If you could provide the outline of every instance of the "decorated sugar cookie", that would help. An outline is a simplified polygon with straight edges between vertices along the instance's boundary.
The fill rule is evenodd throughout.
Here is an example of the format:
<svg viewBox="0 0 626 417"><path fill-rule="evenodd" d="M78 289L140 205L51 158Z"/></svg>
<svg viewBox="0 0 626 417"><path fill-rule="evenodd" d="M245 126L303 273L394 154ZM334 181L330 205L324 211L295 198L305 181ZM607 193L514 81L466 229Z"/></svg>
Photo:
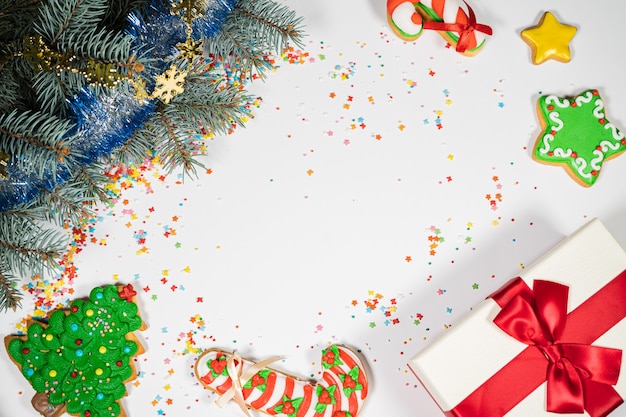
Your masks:
<svg viewBox="0 0 626 417"><path fill-rule="evenodd" d="M70 415L84 417L117 417L126 415L120 401L127 393L125 383L137 377L132 358L144 352L133 332L144 328L134 297L136 293L131 286L110 286L93 288L88 299L72 301L68 310L56 310L48 315L47 323L33 321L28 323L27 334L5 337L5 346L10 357L36 392L32 402L34 408L46 417L56 417L66 412Z"/></svg>
<svg viewBox="0 0 626 417"><path fill-rule="evenodd" d="M221 407L231 399L238 403L243 412L248 415L248 408L272 415L282 415L292 417L357 417L368 394L368 381L363 364L355 352L341 345L333 345L322 351L322 361L323 373L321 381L315 383L282 373L266 366L280 358L273 358L255 363L240 357L235 353L227 353L220 350L211 349L204 352L196 361L195 374L204 387L221 395L216 402Z"/></svg>
<svg viewBox="0 0 626 417"><path fill-rule="evenodd" d="M533 63L537 65L551 59L565 63L570 61L571 57L569 45L577 31L576 27L561 23L549 12L545 12L538 24L521 32L521 37L531 48Z"/></svg>
<svg viewBox="0 0 626 417"><path fill-rule="evenodd" d="M538 113L543 131L536 141L533 151L533 158L542 163L562 166L572 178L582 185L588 187L593 185L597 180L604 162L617 156L626 150L626 140L623 133L612 123L608 120L605 114L604 104L597 90L588 90L571 99L559 97L555 95L546 95L539 98L538 103Z"/></svg>
<svg viewBox="0 0 626 417"><path fill-rule="evenodd" d="M485 43L486 35L492 35L492 29L488 26L477 22L473 9L465 1L457 0L387 0L387 16L390 26L399 37L408 41L416 40L422 33L423 29L427 29L436 31L461 54L468 56L473 56L481 50Z"/></svg>

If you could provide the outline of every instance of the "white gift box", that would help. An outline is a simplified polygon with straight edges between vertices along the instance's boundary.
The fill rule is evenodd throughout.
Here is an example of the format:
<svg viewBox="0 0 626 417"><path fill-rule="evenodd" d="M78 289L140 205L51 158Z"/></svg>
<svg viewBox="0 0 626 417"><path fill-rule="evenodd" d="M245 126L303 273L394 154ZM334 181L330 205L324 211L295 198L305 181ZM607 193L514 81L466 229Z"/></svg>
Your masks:
<svg viewBox="0 0 626 417"><path fill-rule="evenodd" d="M408 365L447 416L463 416L452 410L493 375L528 347L499 328L493 320L502 309L491 297L482 302L467 315L410 360ZM585 301L626 269L626 252L598 220L594 219L555 246L519 275L531 289L535 279L552 281L569 286L568 313ZM546 381L504 415L512 417L564 416L559 414L546 411ZM626 346L626 320L621 320L595 341L592 345L625 350ZM619 380L614 387L622 398L626 398L626 378L622 366ZM493 415L477 414L483 417L499 417ZM626 295L620 294L621 299L626 303ZM585 412L577 416L590 414Z"/></svg>

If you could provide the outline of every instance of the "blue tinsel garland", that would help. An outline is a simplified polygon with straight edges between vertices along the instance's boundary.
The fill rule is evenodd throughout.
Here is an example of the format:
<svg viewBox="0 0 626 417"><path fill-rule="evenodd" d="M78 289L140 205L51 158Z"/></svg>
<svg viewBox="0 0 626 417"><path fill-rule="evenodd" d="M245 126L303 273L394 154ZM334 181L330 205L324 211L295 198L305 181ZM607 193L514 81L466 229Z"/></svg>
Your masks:
<svg viewBox="0 0 626 417"><path fill-rule="evenodd" d="M144 122L156 109L157 103L153 101L137 100L132 93L114 89L98 94L92 89L84 89L68 103L73 114L71 118L76 125L67 135L73 137L77 162L71 166L61 163L54 174L49 172L41 176L22 170L14 159L9 162L7 168L7 178L0 181L0 211L5 211L33 200L44 190L52 190L70 179L72 171L80 166L86 166L109 154L126 142L136 130L142 127ZM171 61L178 53L176 45L186 40L185 25L181 18L170 13L171 5L167 0L159 1L155 0L144 12L129 15L127 33L133 38L132 50L135 55L148 60L150 64L146 69L145 77L149 83L148 88L152 88L156 77L169 67ZM192 37L196 39L212 37L219 32L221 24L232 11L237 0L210 0L203 17L194 20Z"/></svg>

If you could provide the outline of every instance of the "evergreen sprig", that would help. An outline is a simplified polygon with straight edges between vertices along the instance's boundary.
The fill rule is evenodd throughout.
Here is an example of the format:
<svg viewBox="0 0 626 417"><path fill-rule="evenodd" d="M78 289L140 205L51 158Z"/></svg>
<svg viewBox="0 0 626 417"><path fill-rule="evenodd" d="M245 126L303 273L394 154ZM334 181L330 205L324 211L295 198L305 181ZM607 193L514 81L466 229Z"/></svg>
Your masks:
<svg viewBox="0 0 626 417"><path fill-rule="evenodd" d="M216 7L197 20L199 9L179 16L170 14L171 0L0 0L0 104L0 151L11 156L6 167L7 179L0 178L0 311L19 307L21 298L19 281L22 277L58 271L58 261L69 245L68 227L81 227L93 214L93 205L99 202L110 203L107 172L112 167L142 164L147 158L158 157L167 171L182 168L184 174L194 174L202 165L197 156L205 152L205 138L210 134L227 134L251 116L249 108L253 99L242 87L242 81L271 67L271 54L281 54L289 42L302 46L302 20L286 7L267 0L187 1L182 7ZM166 102L149 96L155 85L155 79L174 64L185 71L184 90ZM188 60L177 58L176 45L185 39L185 29L193 21L193 42L203 41L206 55Z"/></svg>
<svg viewBox="0 0 626 417"><path fill-rule="evenodd" d="M5 115L0 115L0 148L11 155L22 171L31 172L42 178L49 172L56 176L58 166L66 164L72 164L77 156L72 150L73 135L69 132L74 128L69 120L65 120L40 112L20 112L14 111Z"/></svg>
<svg viewBox="0 0 626 417"><path fill-rule="evenodd" d="M67 248L68 236L63 232L22 215L17 215L13 212L5 213L0 212L0 265L6 265L8 271L13 271L23 276L29 274L41 274L54 269L59 266L57 260ZM20 230L19 234L15 234L15 230ZM1 271L7 276L6 271Z"/></svg>
<svg viewBox="0 0 626 417"><path fill-rule="evenodd" d="M267 56L268 51L275 51L281 54L288 42L292 42L302 48L302 20L286 7L269 0L239 0L236 4L234 11L224 23L220 32L212 38L205 40L205 49L208 55L218 57L237 74L246 76L254 73L263 76L265 70L273 67Z"/></svg>
<svg viewBox="0 0 626 417"><path fill-rule="evenodd" d="M21 306L22 295L19 289L19 278L14 275L9 271L12 269L0 263L0 313L10 309L15 310Z"/></svg>

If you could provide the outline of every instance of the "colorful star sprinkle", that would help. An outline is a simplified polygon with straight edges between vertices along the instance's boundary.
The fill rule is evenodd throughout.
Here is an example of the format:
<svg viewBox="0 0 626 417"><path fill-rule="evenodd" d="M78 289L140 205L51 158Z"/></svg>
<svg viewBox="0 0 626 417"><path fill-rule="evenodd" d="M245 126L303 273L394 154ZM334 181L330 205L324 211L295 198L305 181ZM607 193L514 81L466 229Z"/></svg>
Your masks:
<svg viewBox="0 0 626 417"><path fill-rule="evenodd" d="M562 62L569 62L571 58L569 44L576 33L577 29L573 26L561 23L549 12L545 12L538 24L521 32L522 39L530 46L533 56L533 63L537 65L542 63L549 59L553 59Z"/></svg>
<svg viewBox="0 0 626 417"><path fill-rule="evenodd" d="M617 156L626 150L626 140L623 134L612 123L608 121L605 115L603 102L597 90L588 90L572 99L558 97L554 95L547 95L539 98L538 106L539 116L544 127L543 133L538 137L533 150L533 158L541 163L562 165L570 175L580 184L587 187L591 186L596 182L604 161Z"/></svg>

